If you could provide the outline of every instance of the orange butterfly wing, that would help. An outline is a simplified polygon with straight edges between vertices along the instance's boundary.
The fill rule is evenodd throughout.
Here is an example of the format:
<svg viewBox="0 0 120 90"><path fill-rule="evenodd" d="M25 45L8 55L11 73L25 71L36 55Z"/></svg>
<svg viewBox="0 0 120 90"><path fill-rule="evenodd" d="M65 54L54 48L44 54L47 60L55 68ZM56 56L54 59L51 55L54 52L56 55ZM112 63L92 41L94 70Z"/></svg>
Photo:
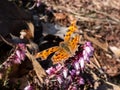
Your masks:
<svg viewBox="0 0 120 90"><path fill-rule="evenodd" d="M73 56L78 49L79 44L78 46L80 40L80 36L78 33L77 36L76 34L74 38L73 38L68 42L62 42L63 44L65 45L61 47L61 42L60 44L60 49L56 52L55 53L52 58L53 64L57 64L56 63L64 61L68 59L68 58Z"/></svg>
<svg viewBox="0 0 120 90"><path fill-rule="evenodd" d="M59 47L58 46L54 46L54 47L49 48L40 52L35 55L36 58L41 58L42 60L46 60L49 55L57 51L58 49L59 51Z"/></svg>
<svg viewBox="0 0 120 90"><path fill-rule="evenodd" d="M72 53L74 53L78 50L79 44L81 37L79 34L76 34L71 40L68 44L69 47Z"/></svg>
<svg viewBox="0 0 120 90"><path fill-rule="evenodd" d="M65 51L65 49L63 48L59 48L61 49L56 52L55 53L52 58L53 64L54 64L67 60L70 56L69 52Z"/></svg>
<svg viewBox="0 0 120 90"><path fill-rule="evenodd" d="M71 58L77 50L78 49L78 45L80 38L79 34L75 34L73 38L72 35L72 34L78 30L76 25L74 24L77 22L73 22L69 28L69 29L64 38L64 41L59 44L59 46L55 46L47 49L40 52L35 55L36 58L41 58L42 60L46 60L48 56L54 52L56 53L52 56L53 65L54 64L55 64L59 62L67 60L70 56Z"/></svg>
<svg viewBox="0 0 120 90"><path fill-rule="evenodd" d="M69 27L67 32L64 38L65 39L63 40L68 42L70 39L72 34L78 30L75 22L73 22L70 27Z"/></svg>

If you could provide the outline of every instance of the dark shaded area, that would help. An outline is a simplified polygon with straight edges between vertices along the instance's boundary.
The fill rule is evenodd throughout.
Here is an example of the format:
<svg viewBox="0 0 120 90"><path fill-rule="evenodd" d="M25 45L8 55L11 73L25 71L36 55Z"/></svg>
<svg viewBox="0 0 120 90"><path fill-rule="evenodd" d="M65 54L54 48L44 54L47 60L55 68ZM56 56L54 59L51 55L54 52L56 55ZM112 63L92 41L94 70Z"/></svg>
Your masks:
<svg viewBox="0 0 120 90"><path fill-rule="evenodd" d="M33 69L32 62L26 57L27 58L23 61L22 62L21 64L13 64L11 68L11 72L8 74L9 80L9 82L7 82L7 86L6 84L4 87L2 82L4 81L0 81L0 90L22 90L17 88L19 88L19 83L20 85L19 80L20 78L26 76L24 75L28 75L31 69L32 71ZM15 78L18 78L18 80L16 83ZM1 68L1 72L5 72L2 70Z"/></svg>
<svg viewBox="0 0 120 90"><path fill-rule="evenodd" d="M12 2L5 0L0 0L0 34L4 37L6 38L10 32L11 33L14 35L19 36L19 32L23 29L27 29L28 27L26 23L26 21L31 21L32 19L30 15L30 14L27 13L23 10L22 10L16 6L16 4Z"/></svg>
<svg viewBox="0 0 120 90"><path fill-rule="evenodd" d="M39 46L40 51L44 50L53 46L59 46L59 43L64 40L60 39L62 38L52 35L48 35L44 37L43 40L43 41L47 41L46 42L40 45Z"/></svg>
<svg viewBox="0 0 120 90"><path fill-rule="evenodd" d="M109 90L109 89L113 90L113 86L106 83L102 81L101 80L101 85L96 89L99 90Z"/></svg>
<svg viewBox="0 0 120 90"><path fill-rule="evenodd" d="M62 39L56 36L52 35L48 35L42 39L44 40L42 41L46 41L46 42L40 45L39 46L39 50L41 51L49 48L55 46L59 46L59 43L64 40L62 40ZM47 60L45 60L41 61L40 59L37 60L41 62L40 63L42 67L46 70L47 69L51 66L53 65L51 59L51 58L54 54L53 52L52 54L48 56Z"/></svg>
<svg viewBox="0 0 120 90"><path fill-rule="evenodd" d="M0 52L0 65L3 61L4 63L4 61L7 57L9 55L8 50L9 52L12 48L12 47L3 42L0 43L0 49L1 47Z"/></svg>
<svg viewBox="0 0 120 90"><path fill-rule="evenodd" d="M22 63L17 66L13 66L17 68L18 69L12 68L14 69L16 70L12 70L12 71L9 76L9 78L19 78L29 73L29 71L33 69L32 63L27 57ZM18 75L18 73L19 73L19 74Z"/></svg>

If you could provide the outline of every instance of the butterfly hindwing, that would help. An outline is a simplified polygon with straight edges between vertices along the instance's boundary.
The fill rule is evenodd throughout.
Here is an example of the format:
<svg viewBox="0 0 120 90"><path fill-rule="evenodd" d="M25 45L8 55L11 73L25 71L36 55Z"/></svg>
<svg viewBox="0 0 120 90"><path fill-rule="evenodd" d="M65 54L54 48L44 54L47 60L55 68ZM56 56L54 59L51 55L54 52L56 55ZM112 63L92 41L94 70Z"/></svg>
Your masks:
<svg viewBox="0 0 120 90"><path fill-rule="evenodd" d="M55 64L59 62L67 60L70 56L70 55L66 50L65 52L64 48L59 48L61 49L56 52L55 53L52 58L53 64Z"/></svg>

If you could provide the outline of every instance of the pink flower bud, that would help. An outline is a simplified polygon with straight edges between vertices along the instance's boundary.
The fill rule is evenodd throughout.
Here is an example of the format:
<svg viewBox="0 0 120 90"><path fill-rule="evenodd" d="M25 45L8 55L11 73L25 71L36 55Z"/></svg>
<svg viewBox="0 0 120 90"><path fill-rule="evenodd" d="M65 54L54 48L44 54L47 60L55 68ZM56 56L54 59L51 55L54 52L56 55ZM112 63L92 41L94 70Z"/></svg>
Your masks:
<svg viewBox="0 0 120 90"><path fill-rule="evenodd" d="M63 81L61 76L57 76L57 79L59 83L60 85Z"/></svg>
<svg viewBox="0 0 120 90"><path fill-rule="evenodd" d="M52 67L51 67L46 70L47 74L52 75L50 74L54 74L56 70Z"/></svg>
<svg viewBox="0 0 120 90"><path fill-rule="evenodd" d="M81 57L79 59L79 63L82 70L84 67L84 61L83 57Z"/></svg>
<svg viewBox="0 0 120 90"><path fill-rule="evenodd" d="M81 85L85 84L84 79L81 77L80 76L79 83Z"/></svg>
<svg viewBox="0 0 120 90"><path fill-rule="evenodd" d="M29 85L25 87L24 90L34 90L32 85Z"/></svg>
<svg viewBox="0 0 120 90"><path fill-rule="evenodd" d="M75 69L78 70L80 69L79 62L77 61L75 61L74 64Z"/></svg>
<svg viewBox="0 0 120 90"><path fill-rule="evenodd" d="M66 78L68 73L68 69L66 67L63 71L63 75L65 79Z"/></svg>

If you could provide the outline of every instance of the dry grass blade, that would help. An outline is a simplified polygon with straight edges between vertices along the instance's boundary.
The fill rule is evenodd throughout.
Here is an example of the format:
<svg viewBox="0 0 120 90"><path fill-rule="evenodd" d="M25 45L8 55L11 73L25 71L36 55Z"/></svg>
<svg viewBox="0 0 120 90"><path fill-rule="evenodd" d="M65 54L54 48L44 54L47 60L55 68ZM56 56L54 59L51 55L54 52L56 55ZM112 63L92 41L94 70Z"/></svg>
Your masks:
<svg viewBox="0 0 120 90"><path fill-rule="evenodd" d="M108 84L112 86L113 88L113 90L120 90L120 86L114 84L110 82L105 82Z"/></svg>
<svg viewBox="0 0 120 90"><path fill-rule="evenodd" d="M13 47L14 45L6 40L1 34L0 37L3 41L4 42L9 45Z"/></svg>
<svg viewBox="0 0 120 90"><path fill-rule="evenodd" d="M118 22L119 24L120 22L119 18L116 18L113 16L104 12L96 10L90 10L95 12L97 12L95 13L101 14L108 17L114 21Z"/></svg>
<svg viewBox="0 0 120 90"><path fill-rule="evenodd" d="M26 54L28 58L32 61L33 67L34 70L37 76L41 83L45 82L44 81L44 77L45 79L46 74L44 70L34 57L29 53L29 52L28 50Z"/></svg>
<svg viewBox="0 0 120 90"><path fill-rule="evenodd" d="M85 39L89 40L90 41L102 49L107 52L108 50L108 43L106 42L107 43L102 43L100 42L96 39L88 36L86 32L84 32L84 35Z"/></svg>
<svg viewBox="0 0 120 90"><path fill-rule="evenodd" d="M95 52L93 57L97 66L100 68L101 68L101 66L98 60L96 52Z"/></svg>

